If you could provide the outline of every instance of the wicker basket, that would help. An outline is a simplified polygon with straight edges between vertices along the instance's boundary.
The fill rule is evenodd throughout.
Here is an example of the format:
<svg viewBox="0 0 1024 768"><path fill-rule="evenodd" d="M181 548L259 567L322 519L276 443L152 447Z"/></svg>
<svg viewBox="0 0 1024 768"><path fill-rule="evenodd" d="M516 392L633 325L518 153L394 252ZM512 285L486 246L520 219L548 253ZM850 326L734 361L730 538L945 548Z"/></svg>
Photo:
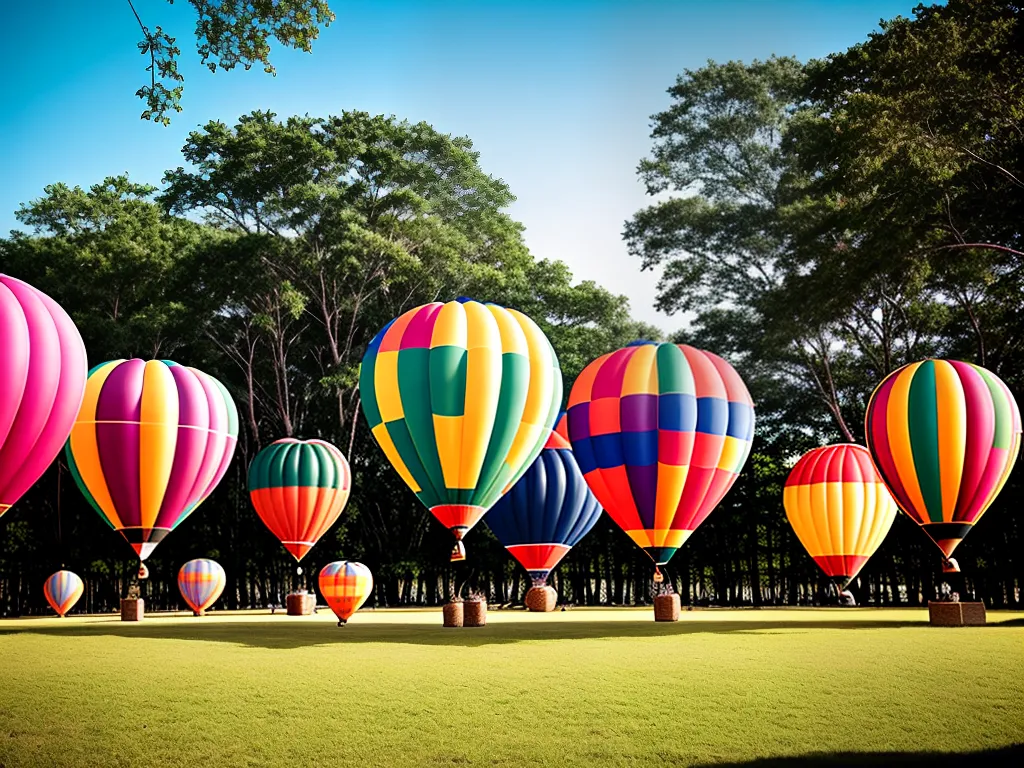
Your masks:
<svg viewBox="0 0 1024 768"><path fill-rule="evenodd" d="M144 617L144 599L140 598L127 598L121 600L121 621L141 621Z"/></svg>
<svg viewBox="0 0 1024 768"><path fill-rule="evenodd" d="M984 604L980 602L935 602L929 601L929 618L931 626L982 626L986 624L986 616Z"/></svg>
<svg viewBox="0 0 1024 768"><path fill-rule="evenodd" d="M552 611L556 608L557 600L557 593L555 589L549 586L534 586L526 594L524 603L528 609L533 612L548 612Z"/></svg>
<svg viewBox="0 0 1024 768"><path fill-rule="evenodd" d="M316 602L316 595L304 592L288 594L286 598L287 615L292 616L300 616L311 615L314 610Z"/></svg>
<svg viewBox="0 0 1024 768"><path fill-rule="evenodd" d="M443 605L443 623L444 627L462 627L464 623L464 604L461 602L451 602Z"/></svg>
<svg viewBox="0 0 1024 768"><path fill-rule="evenodd" d="M463 602L464 615L463 626L468 627L481 627L486 625L487 609L487 603L482 600L472 600Z"/></svg>
<svg viewBox="0 0 1024 768"><path fill-rule="evenodd" d="M678 594L664 594L655 596L654 601L654 609L655 621L662 622L673 622L679 620L681 602Z"/></svg>

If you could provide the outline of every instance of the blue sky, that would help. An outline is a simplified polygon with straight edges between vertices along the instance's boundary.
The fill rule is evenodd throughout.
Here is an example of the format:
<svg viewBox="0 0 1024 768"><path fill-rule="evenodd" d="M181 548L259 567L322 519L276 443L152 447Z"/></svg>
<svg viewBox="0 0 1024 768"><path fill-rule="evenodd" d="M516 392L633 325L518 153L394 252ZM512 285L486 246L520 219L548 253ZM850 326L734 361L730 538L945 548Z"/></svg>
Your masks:
<svg viewBox="0 0 1024 768"><path fill-rule="evenodd" d="M146 80L145 61L135 47L141 35L127 2L52 1L45 4L4 2L0 21L0 232L18 225L13 214L20 203L40 196L46 184L59 181L85 186L124 171L137 180L159 184L164 170L181 164L180 149L189 131L211 119L233 120L252 109L322 116L351 108L429 122L445 132L472 137L486 171L505 180L518 198L510 212L526 226L526 241L537 257L564 259L579 279L592 279L630 298L634 315L669 330L682 322L654 311L656 275L639 272L620 239L624 221L649 202L635 175L636 164L649 150L650 116L669 105L666 90L683 69L699 67L708 60L751 59L786 53L807 60L862 41L883 18L909 14L916 2L904 0L744 0L652 2L530 2L397 2L330 2L338 18L314 45L312 55L275 49L276 79L256 70L212 74L199 65L192 34L194 14L184 1L136 0L143 21L178 37L185 80L184 109L167 129L138 119L144 105L133 94Z"/></svg>

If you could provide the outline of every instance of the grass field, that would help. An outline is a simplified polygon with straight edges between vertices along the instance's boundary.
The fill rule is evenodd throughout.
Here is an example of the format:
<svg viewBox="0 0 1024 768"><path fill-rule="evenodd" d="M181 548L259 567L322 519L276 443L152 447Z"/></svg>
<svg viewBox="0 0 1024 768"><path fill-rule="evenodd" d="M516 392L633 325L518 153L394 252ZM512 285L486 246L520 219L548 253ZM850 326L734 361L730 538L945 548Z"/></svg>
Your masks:
<svg viewBox="0 0 1024 768"><path fill-rule="evenodd" d="M310 618L261 613L152 615L136 625L110 617L0 620L0 766L265 766L626 765L891 763L934 764L1023 764L1024 710L1024 614L990 613L987 628L929 628L925 610L813 609L690 612L675 624L654 624L650 609L578 610L543 615L491 610L486 628L443 629L439 610L360 612L342 629L324 609Z"/></svg>

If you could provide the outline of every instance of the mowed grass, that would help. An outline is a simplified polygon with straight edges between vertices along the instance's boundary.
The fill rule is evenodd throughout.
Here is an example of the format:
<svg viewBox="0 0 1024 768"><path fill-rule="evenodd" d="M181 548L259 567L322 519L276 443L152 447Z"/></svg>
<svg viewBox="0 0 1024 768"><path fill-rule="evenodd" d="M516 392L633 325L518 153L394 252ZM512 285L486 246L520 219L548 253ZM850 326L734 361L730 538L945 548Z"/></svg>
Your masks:
<svg viewBox="0 0 1024 768"><path fill-rule="evenodd" d="M938 760L1024 764L1016 744L1024 743L1024 614L990 612L987 628L929 628L926 610L812 609L685 612L676 624L655 624L650 609L576 610L543 615L491 610L487 628L442 629L440 611L361 611L342 629L325 609L313 617L242 613L151 615L139 624L121 623L116 617L46 618L0 621L0 766L265 766L550 765L554 766L718 764L793 757L785 765L825 761L934 764Z"/></svg>

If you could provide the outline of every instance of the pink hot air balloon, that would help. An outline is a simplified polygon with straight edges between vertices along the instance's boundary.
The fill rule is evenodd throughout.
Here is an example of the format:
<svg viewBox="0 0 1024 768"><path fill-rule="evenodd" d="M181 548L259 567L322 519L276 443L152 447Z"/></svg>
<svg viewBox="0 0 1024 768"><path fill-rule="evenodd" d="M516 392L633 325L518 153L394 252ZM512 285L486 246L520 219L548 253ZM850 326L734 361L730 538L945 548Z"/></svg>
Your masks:
<svg viewBox="0 0 1024 768"><path fill-rule="evenodd" d="M83 398L87 373L86 351L78 330L64 310L48 296L18 279L0 273L0 517L4 514L39 478L59 453L71 430Z"/></svg>

